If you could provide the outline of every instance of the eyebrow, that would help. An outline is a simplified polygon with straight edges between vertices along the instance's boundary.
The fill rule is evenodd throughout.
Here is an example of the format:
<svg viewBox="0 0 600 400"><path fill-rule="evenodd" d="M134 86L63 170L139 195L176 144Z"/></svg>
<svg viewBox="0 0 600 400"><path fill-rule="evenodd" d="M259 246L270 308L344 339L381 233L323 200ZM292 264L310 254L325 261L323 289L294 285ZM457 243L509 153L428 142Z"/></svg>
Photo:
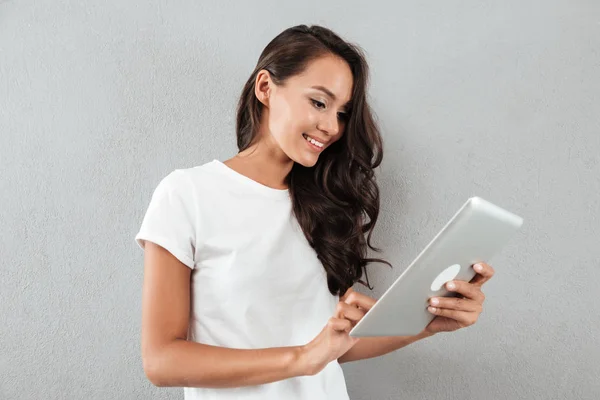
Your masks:
<svg viewBox="0 0 600 400"><path fill-rule="evenodd" d="M322 91L334 100L336 100L336 97L330 90L323 86L318 85L316 86L312 86L313 89L316 89ZM350 108L351 102L351 100L350 100L342 107L349 108Z"/></svg>

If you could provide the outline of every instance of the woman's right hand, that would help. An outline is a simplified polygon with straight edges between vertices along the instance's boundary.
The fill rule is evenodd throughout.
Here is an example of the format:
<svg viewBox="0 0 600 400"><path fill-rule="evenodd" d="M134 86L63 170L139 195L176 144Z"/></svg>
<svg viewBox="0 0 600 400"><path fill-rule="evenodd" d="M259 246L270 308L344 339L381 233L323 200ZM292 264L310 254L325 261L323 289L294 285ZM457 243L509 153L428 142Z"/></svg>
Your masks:
<svg viewBox="0 0 600 400"><path fill-rule="evenodd" d="M330 318L325 326L319 334L310 342L302 347L302 354L301 358L302 368L307 375L314 375L320 372L330 362L339 358L354 346L361 339L349 337L349 332L364 315L368 311L347 303L342 300L338 302L335 314Z"/></svg>

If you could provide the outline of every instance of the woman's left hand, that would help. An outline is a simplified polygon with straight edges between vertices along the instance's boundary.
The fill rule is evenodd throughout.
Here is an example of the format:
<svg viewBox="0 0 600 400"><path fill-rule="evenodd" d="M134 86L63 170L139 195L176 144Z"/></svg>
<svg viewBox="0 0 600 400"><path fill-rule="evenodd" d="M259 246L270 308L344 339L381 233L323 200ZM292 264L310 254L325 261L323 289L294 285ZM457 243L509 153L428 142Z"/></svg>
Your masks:
<svg viewBox="0 0 600 400"><path fill-rule="evenodd" d="M477 264L473 266L477 273L473 279L469 282L456 280L446 283L446 288L450 291L459 293L462 298L444 297L433 297L429 299L429 304L428 311L436 316L422 332L426 334L431 335L441 332L448 332L453 331L473 325L478 319L483 310L483 303L486 297L481 290L482 285L494 276L494 269L488 264L481 262ZM477 267L478 264L482 266L480 271Z"/></svg>

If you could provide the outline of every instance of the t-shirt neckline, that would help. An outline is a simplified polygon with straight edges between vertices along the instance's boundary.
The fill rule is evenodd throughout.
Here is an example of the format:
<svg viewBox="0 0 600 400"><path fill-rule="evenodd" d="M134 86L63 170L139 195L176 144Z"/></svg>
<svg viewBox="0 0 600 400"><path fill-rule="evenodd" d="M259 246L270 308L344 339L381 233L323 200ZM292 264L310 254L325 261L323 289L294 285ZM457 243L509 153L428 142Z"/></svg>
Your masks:
<svg viewBox="0 0 600 400"><path fill-rule="evenodd" d="M213 164L222 171L232 178L257 192L269 197L276 198L289 198L289 189L277 189L269 187L254 180L234 170L222 162L214 158Z"/></svg>

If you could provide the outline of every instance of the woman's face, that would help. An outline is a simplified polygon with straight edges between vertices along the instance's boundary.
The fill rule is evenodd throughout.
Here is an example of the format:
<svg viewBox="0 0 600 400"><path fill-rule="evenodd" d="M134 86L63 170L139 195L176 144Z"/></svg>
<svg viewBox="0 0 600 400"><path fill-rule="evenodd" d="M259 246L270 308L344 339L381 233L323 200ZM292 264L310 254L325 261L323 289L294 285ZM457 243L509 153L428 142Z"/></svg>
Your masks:
<svg viewBox="0 0 600 400"><path fill-rule="evenodd" d="M346 105L351 99L353 80L352 73L347 63L339 57L328 55L314 60L302 74L289 78L282 87L274 85L270 78L269 73L265 70L260 71L257 77L255 92L258 98L264 105L262 118L261 135L269 136L269 142L273 141L288 158L307 167L315 166L321 152L342 137L348 115Z"/></svg>

